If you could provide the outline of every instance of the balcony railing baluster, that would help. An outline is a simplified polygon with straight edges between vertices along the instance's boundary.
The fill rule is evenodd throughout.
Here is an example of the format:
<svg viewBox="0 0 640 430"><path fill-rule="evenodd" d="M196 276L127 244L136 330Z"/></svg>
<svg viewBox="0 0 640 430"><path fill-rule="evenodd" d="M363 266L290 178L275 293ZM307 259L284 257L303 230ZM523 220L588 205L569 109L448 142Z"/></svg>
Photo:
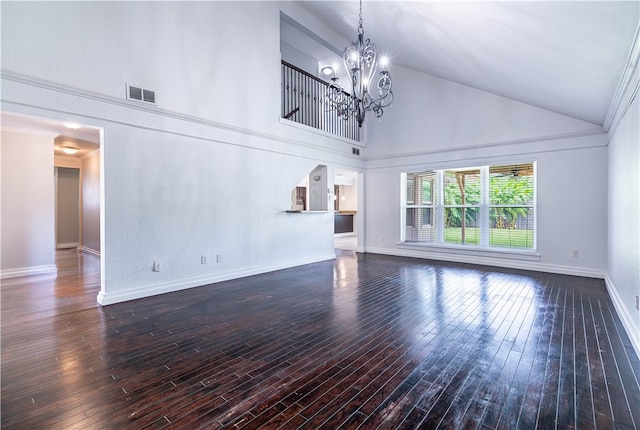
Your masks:
<svg viewBox="0 0 640 430"><path fill-rule="evenodd" d="M325 96L330 84L282 60L282 85L281 116L286 119L350 139L359 141L359 128L354 116L350 114L346 120L334 109L327 102Z"/></svg>

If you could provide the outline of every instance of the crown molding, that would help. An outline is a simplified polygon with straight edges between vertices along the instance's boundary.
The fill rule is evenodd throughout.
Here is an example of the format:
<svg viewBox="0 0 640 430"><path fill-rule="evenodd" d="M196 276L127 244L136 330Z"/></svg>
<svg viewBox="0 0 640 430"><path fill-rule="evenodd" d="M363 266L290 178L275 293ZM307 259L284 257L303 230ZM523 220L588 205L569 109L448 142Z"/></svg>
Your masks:
<svg viewBox="0 0 640 430"><path fill-rule="evenodd" d="M603 129L607 132L609 131L622 103L627 89L632 80L634 74L637 67L640 56L640 22L637 27L624 69L605 118L603 125Z"/></svg>

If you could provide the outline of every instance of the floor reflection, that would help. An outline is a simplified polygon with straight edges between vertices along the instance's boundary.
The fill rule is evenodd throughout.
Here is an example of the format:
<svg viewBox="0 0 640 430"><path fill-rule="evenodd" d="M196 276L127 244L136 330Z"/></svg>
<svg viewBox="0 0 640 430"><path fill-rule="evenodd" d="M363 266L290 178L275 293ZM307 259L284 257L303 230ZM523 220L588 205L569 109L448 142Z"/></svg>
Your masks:
<svg viewBox="0 0 640 430"><path fill-rule="evenodd" d="M361 253L344 245L336 250L336 259L104 307L95 305L100 282L98 258L66 251L58 254L58 276L12 280L2 285L2 428L186 428L260 426L271 420L272 427L345 428L357 417L362 428L376 428L384 423L393 428L479 428L552 428L558 419L558 428L595 428L575 424L598 418L602 428L613 428L614 418L626 425L639 415L636 405L628 401L640 398L635 369L640 368L616 317L602 280L563 276ZM317 412L333 407L325 416Z"/></svg>

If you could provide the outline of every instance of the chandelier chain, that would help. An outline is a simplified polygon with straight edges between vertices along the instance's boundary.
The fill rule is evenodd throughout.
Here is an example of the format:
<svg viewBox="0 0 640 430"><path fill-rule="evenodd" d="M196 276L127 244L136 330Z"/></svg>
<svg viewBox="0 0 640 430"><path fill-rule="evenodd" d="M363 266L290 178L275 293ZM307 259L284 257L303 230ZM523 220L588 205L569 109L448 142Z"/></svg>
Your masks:
<svg viewBox="0 0 640 430"><path fill-rule="evenodd" d="M362 12L362 0L360 0L359 7L359 21L358 34L362 36L364 35L363 23Z"/></svg>

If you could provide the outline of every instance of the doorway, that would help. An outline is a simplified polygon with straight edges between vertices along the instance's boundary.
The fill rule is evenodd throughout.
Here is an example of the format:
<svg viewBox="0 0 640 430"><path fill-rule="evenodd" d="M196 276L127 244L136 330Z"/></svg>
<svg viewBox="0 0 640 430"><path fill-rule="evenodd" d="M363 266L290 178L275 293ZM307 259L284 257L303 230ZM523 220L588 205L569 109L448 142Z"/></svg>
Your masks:
<svg viewBox="0 0 640 430"><path fill-rule="evenodd" d="M358 241L359 225L362 229L361 219L362 215L359 210L360 204L359 192L360 184L358 172L340 168L335 168L334 175L334 248L342 250L355 251L358 245Z"/></svg>
<svg viewBox="0 0 640 430"><path fill-rule="evenodd" d="M55 175L55 225L56 249L77 248L80 244L80 216L82 208L80 198L80 169L76 168L58 167L54 167Z"/></svg>
<svg viewBox="0 0 640 430"><path fill-rule="evenodd" d="M2 143L2 158L4 164L20 168L2 169L3 190L2 203L11 221L10 234L2 234L2 249L12 249L11 258L3 258L0 273L1 279L44 274L53 274L57 272L56 251L77 253L78 257L88 253L97 260L102 268L101 245L102 241L103 187L102 160L103 134L101 128L69 121L40 117L34 117L11 112L0 111L3 136Z"/></svg>

